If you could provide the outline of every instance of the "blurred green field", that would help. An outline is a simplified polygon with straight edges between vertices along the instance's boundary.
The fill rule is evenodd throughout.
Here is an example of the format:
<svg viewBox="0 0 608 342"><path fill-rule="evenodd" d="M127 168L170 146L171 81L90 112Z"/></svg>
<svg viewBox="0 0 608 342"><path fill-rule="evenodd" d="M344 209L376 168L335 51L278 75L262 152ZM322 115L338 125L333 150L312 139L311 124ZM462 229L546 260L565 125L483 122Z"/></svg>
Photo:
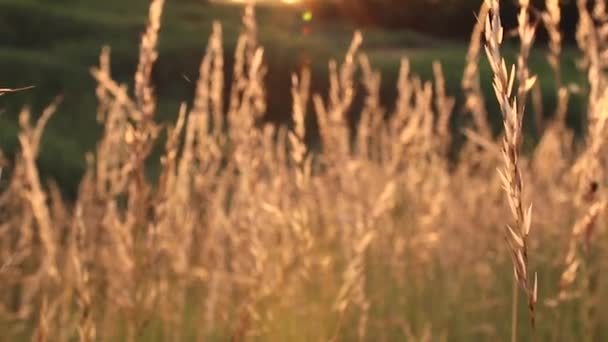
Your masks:
<svg viewBox="0 0 608 342"><path fill-rule="evenodd" d="M42 153L39 159L41 173L56 179L67 194L73 194L84 167L84 153L92 150L101 130L95 119L95 85L88 69L96 64L101 46L108 45L112 47L112 71L115 79L130 84L137 60L139 36L145 25L148 1L142 0L121 1L117 0L92 1L74 0L0 0L0 87L35 85L35 90L0 97L0 146L10 157L17 147L17 119L20 108L30 106L36 110L41 109L57 95L64 95L64 101L45 133ZM310 60L313 71L313 91L324 93L327 87L327 64L330 58L341 58L348 46L355 27L346 22L325 22L312 18L312 34L305 36L302 32L301 8L288 6L259 6L257 14L260 43L264 46L267 67L268 111L269 120L289 121L291 103L289 85L291 73L298 70L305 59ZM223 23L227 76L230 75L234 43L241 28L242 5L203 5L195 0L167 1L160 38L160 56L154 75L159 101L159 120L171 120L175 116L180 102L191 100L198 68L213 21L217 20ZM373 29L364 31L364 49L370 56L373 66L383 71L382 96L389 110L394 97L400 59L405 56L410 58L413 72L425 79L432 78L432 60L443 62L448 91L458 97L467 44L443 41L409 31L387 31ZM554 100L553 78L541 48L531 56L531 68L539 74L548 113ZM562 66L565 81L575 81L575 50L566 50ZM484 60L482 64L482 83L487 95L491 94L491 81L488 67ZM494 120L494 126L499 130L500 120ZM493 112L491 118L498 119L498 112ZM578 108L575 100L570 111ZM571 120L575 125L578 121L574 115Z"/></svg>

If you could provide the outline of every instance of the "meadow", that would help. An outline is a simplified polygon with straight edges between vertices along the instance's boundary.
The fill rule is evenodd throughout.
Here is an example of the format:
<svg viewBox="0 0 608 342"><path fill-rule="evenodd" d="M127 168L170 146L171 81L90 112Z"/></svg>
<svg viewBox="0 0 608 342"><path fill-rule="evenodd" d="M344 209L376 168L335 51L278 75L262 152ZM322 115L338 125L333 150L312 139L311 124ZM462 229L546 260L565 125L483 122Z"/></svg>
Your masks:
<svg viewBox="0 0 608 342"><path fill-rule="evenodd" d="M53 178L59 183L64 194L73 198L85 168L84 154L92 149L101 133L100 127L90 113L95 110L97 101L93 89L95 82L88 69L96 64L101 48L106 45L112 46L112 67L114 78L131 85L137 62L138 37L145 27L147 0L122 1L114 0L86 2L74 0L51 1L33 0L0 0L0 73L3 79L3 86L12 87L35 85L36 89L2 98L0 105L0 142L5 152L12 155L18 148L18 122L16 113L25 105L39 112L58 95L63 96L60 114L49 123L39 163L43 175ZM259 21L258 40L265 49L265 62L271 72L266 76L265 85L268 91L268 117L272 122L289 123L291 109L289 84L291 73L298 70L306 60L312 69L312 88L315 92L328 93L328 60L339 58L349 46L355 27L349 22L313 18L314 33L307 36L302 33L301 10L297 6L258 6L257 16ZM160 55L155 67L153 77L158 96L164 98L159 104L158 116L163 120L174 119L179 103L192 99L200 60L214 20L222 22L226 60L224 69L227 76L232 73L234 49L241 27L242 4L218 4L202 5L196 1L183 0L166 3L158 49ZM464 99L460 91L468 42L446 41L405 30L365 29L363 47L376 69L382 72L381 97L389 108L397 94L396 84L401 57L407 56L414 70L424 79L432 79L432 60L438 60L444 65L447 90L461 103ZM555 103L554 79L540 47L533 51L530 62L541 79L542 95L546 103ZM567 81L582 81L574 63L577 50L568 46L564 49L563 76ZM489 67L485 61L481 61L482 90L487 97L493 95ZM500 115L490 115L490 120L496 133L501 128ZM570 125L580 130L581 124L576 115L568 117ZM314 129L307 142L314 144L319 140ZM507 55L514 57L517 52L517 47L507 47ZM533 142L537 139L536 132L529 130ZM474 21L474 12L469 17Z"/></svg>
<svg viewBox="0 0 608 342"><path fill-rule="evenodd" d="M74 1L0 0L0 87L36 86L0 96L0 141L2 174L0 180L0 339L11 341L472 341L500 340L601 341L608 339L605 139L608 128L608 85L605 73L608 18L603 1L580 1L576 47L561 43L559 0L548 0L540 11L521 0L517 28L502 28L499 0L483 2L470 42L443 41L408 31L358 30L345 22L314 21L312 34L303 35L299 7L203 4L193 1ZM549 31L548 44L534 44L535 29Z"/></svg>

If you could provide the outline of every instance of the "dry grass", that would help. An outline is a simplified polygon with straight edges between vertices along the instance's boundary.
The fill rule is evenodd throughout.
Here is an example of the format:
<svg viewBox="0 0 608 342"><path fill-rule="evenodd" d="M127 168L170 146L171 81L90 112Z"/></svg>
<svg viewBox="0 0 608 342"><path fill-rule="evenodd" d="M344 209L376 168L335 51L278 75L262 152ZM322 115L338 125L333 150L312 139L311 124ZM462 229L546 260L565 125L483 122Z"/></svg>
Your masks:
<svg viewBox="0 0 608 342"><path fill-rule="evenodd" d="M90 71L97 81L98 119L105 129L95 152L86 156L88 167L75 201L66 204L55 184L41 181L36 164L45 125L60 105L59 98L32 124L28 108L21 112L20 154L9 167L2 158L4 188L0 196L0 316L2 340L32 339L36 341L255 340L285 341L394 340L429 341L511 339L596 340L606 339L605 282L606 149L608 86L604 72L608 17L601 1L590 14L584 0L578 1L582 15L577 38L583 52L581 67L588 75L588 84L562 84L560 76L561 33L559 1L547 0L546 11L533 10L527 0L520 0L517 34L522 52L510 72L500 50L504 38L497 0L483 2L474 30L463 76L464 112L473 122L462 130L467 139L454 158L452 116L459 113L454 99L446 91L442 64L433 62L434 81L421 80L403 59L393 113L380 101L380 76L361 49L363 35L357 32L343 61L330 61L329 94L310 94L311 72L305 68L292 75L293 124L290 128L265 122L266 101L264 51L257 41L254 6L246 7L232 75L225 75L221 25L216 22L202 61L193 106L181 105L175 124L156 123L157 101L151 80L164 0L151 1L148 27L143 35L133 91L112 79L110 48L103 48L99 65ZM524 117L530 91L534 107L544 108L534 97L535 80L526 63L534 42L536 14L549 33L548 61L557 79L558 102L552 119L535 118L543 138L530 156L522 152ZM497 139L490 128L480 84L480 50L485 45L505 130ZM586 138L575 144L564 119L570 96L588 96ZM160 141L164 142L161 176L151 181L145 166ZM518 287L525 293L532 324L519 324ZM317 120L322 150L311 150L306 143L313 118ZM356 96L364 96L362 108L355 108ZM350 120L353 111L360 113L356 122ZM516 286L509 291L512 276Z"/></svg>

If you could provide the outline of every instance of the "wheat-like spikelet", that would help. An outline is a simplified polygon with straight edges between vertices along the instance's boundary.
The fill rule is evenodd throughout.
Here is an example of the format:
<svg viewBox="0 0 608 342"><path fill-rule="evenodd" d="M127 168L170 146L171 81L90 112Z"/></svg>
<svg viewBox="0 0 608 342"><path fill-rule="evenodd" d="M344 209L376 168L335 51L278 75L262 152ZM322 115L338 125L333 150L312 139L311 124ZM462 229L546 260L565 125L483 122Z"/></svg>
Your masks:
<svg viewBox="0 0 608 342"><path fill-rule="evenodd" d="M559 288L558 299L563 300L567 299L569 290L572 286L576 279L577 272L580 265L581 261L577 254L578 246L580 241L584 236L588 241L599 215L605 210L606 202L602 201L599 201L590 206L587 212L573 227L565 259L565 267L560 279Z"/></svg>
<svg viewBox="0 0 608 342"><path fill-rule="evenodd" d="M541 17L549 35L549 51L547 55L547 59L554 72L556 89L558 90L562 88L561 70L561 66L562 36L560 29L561 15L560 0L546 0L545 3L546 10L542 12Z"/></svg>
<svg viewBox="0 0 608 342"><path fill-rule="evenodd" d="M388 125L388 141L382 146L388 150L388 166L391 174L402 171L408 159L421 157L427 154L435 154L437 145L434 139L434 135L438 129L438 124L435 120L433 110L432 85L428 82L422 85L419 77L410 75L410 62L406 59L402 59L400 73L397 88L399 93L394 112ZM442 130L446 133L447 115L444 115L444 126Z"/></svg>
<svg viewBox="0 0 608 342"><path fill-rule="evenodd" d="M585 6L586 3L581 1L578 4L581 15L577 35L579 46L584 52L588 62L589 100L587 112L586 143L586 148L572 168L573 173L577 179L579 192L577 202L578 206L586 206L597 207L602 200L600 187L605 176L604 170L605 159L602 152L605 148L604 137L607 127L608 119L606 115L607 97L607 83L603 70L606 64L601 56L606 51L608 40L605 31L607 27L605 9L602 1L596 2L593 15L600 21L600 27L595 27L591 15ZM584 214L580 219L584 221L588 214Z"/></svg>
<svg viewBox="0 0 608 342"><path fill-rule="evenodd" d="M293 115L294 126L293 131L288 133L288 138L291 145L291 156L297 168L296 175L296 183L303 190L306 186L307 180L310 174L310 158L307 158L308 149L306 145L306 116L308 105L310 89L311 75L309 69L303 69L300 76L292 75L292 89Z"/></svg>
<svg viewBox="0 0 608 342"><path fill-rule="evenodd" d="M530 72L528 68L528 61L531 49L534 41L536 28L530 24L529 15L529 0L519 0L520 10L518 16L518 33L520 41L520 52L517 59L517 77L518 83L517 98L519 107L517 109L522 117L524 112L527 99L527 95L532 86L538 82L535 76L530 76Z"/></svg>
<svg viewBox="0 0 608 342"><path fill-rule="evenodd" d="M507 195L509 206L515 221L515 228L507 226L507 238L513 257L514 271L517 282L527 295L533 324L535 307L537 300L537 286L536 275L533 284L528 278L528 236L530 231L532 216L532 205L525 211L522 198L523 182L519 160L523 135L522 129L523 117L523 106L517 104L517 97L512 98L512 90L515 77L515 65L508 73L505 60L501 56L500 48L503 38L503 30L499 14L499 1L492 0L490 4L490 15L487 20L485 29L486 47L486 53L494 75L494 89L502 112L505 131L502 146L504 166L500 173L503 187ZM520 79L519 91L524 94L533 86L534 78ZM528 30L524 28L523 33L525 43L531 41ZM520 75L528 77L525 72Z"/></svg>
<svg viewBox="0 0 608 342"><path fill-rule="evenodd" d="M50 118L56 110L59 101L57 101L46 108L34 127L30 127L29 112L27 109L22 112L19 119L23 130L19 137L23 155L23 161L25 177L27 184L23 190L23 196L29 203L38 226L38 230L44 251L43 263L41 267L41 271L55 281L59 276L57 269L56 260L57 247L55 243L55 233L50 214L46 201L47 196L41 185L37 168L35 162L39 152L41 136L45 126Z"/></svg>
<svg viewBox="0 0 608 342"><path fill-rule="evenodd" d="M382 159L381 150L382 146L379 140L382 136L385 109L381 105L380 93L381 77L379 72L373 69L367 56L363 54L359 57L362 72L363 84L367 93L365 104L362 110L357 130L357 154L361 157L379 161Z"/></svg>
<svg viewBox="0 0 608 342"><path fill-rule="evenodd" d="M339 71L336 61L330 61L329 66L329 82L330 86L328 103L326 106L323 100L319 94L314 94L313 101L315 107L321 139L325 153L330 159L328 162L333 163L343 161L350 152L350 138L348 128L347 114L355 95L354 80L354 74L357 68L356 60L358 52L362 42L362 37L361 33L357 31L354 36L344 61L340 66Z"/></svg>
<svg viewBox="0 0 608 342"><path fill-rule="evenodd" d="M74 285L76 294L76 298L80 311L80 317L78 327L78 334L81 341L96 341L97 330L94 318L94 308L93 304L94 290L92 283L90 265L92 261L91 252L86 249L90 247L88 243L90 240L90 232L86 231L83 215L83 202L79 202L75 207L73 226L77 229L73 237L71 253L71 257L75 274ZM83 182L84 185L89 182ZM80 198L84 199L85 195Z"/></svg>
<svg viewBox="0 0 608 342"><path fill-rule="evenodd" d="M575 37L580 50L583 52L583 58L578 64L584 69L588 69L593 60L597 61L597 56L595 52L598 48L598 43L595 31L593 19L587 7L588 0L577 0L577 7L579 14L579 20L577 24L576 36Z"/></svg>
<svg viewBox="0 0 608 342"><path fill-rule="evenodd" d="M163 12L164 0L153 0L150 4L148 22L145 33L142 36L140 46L139 60L135 76L135 95L139 107L145 118L150 118L154 115L156 108L156 101L151 80L153 66L158 57L157 47L158 41L158 32L160 28L162 12Z"/></svg>
<svg viewBox="0 0 608 342"><path fill-rule="evenodd" d="M437 113L437 117L435 127L437 139L439 140L439 145L440 153L445 156L449 153L449 149L452 144L450 121L455 104L455 99L446 95L446 89L442 66L437 60L433 64L433 70L435 78L435 105Z"/></svg>
<svg viewBox="0 0 608 342"><path fill-rule="evenodd" d="M604 1L596 2L593 15L600 22L600 26L596 27L589 12L585 6L586 2L578 2L580 14L580 20L577 35L578 42L581 49L585 48L584 52L587 64L589 86L589 102L587 111L586 144L585 149L571 169L578 186L578 193L574 203L578 210L578 219L572 227L564 261L564 268L560 281L558 299L563 300L567 299L577 278L579 266L589 260L578 252L581 244L588 250L595 230L596 223L606 210L606 201L603 188L604 180L606 176L605 171L606 160L604 156L605 146L604 138L608 127L608 117L606 113L608 102L608 90L604 70L606 63L602 56L606 50L608 38L605 33L607 20ZM586 307L586 314L585 319L592 325L595 318L592 314L592 309L595 305L592 300L587 300L583 303ZM588 268L584 275L586 282L592 276Z"/></svg>
<svg viewBox="0 0 608 342"><path fill-rule="evenodd" d="M213 116L213 126L215 136L220 136L224 128L224 98L223 93L224 85L224 53L222 45L222 25L218 22L213 22L213 33L209 42L209 49L213 57L212 60L211 83L210 96L211 105Z"/></svg>
<svg viewBox="0 0 608 342"><path fill-rule="evenodd" d="M492 139L492 131L488 121L484 97L481 88L479 77L479 62L482 43L482 36L484 31L484 27L489 8L488 3L483 1L477 15L476 23L471 34L470 43L466 58L466 63L461 84L465 97L465 108L471 113L478 132L481 136L488 140Z"/></svg>

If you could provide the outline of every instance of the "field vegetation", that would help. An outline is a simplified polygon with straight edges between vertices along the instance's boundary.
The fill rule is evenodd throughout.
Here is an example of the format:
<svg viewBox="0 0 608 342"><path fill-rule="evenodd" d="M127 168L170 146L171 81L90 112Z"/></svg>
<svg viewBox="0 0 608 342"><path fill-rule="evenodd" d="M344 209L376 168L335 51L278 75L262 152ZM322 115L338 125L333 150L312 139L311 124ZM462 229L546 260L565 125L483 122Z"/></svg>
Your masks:
<svg viewBox="0 0 608 342"><path fill-rule="evenodd" d="M145 29L148 0L121 1L117 0L91 1L69 0L52 1L40 0L0 0L0 73L3 87L18 87L36 85L36 89L3 97L0 105L0 143L10 160L18 150L18 112L26 105L38 113L59 94L64 97L59 112L46 129L38 164L42 175L57 180L63 194L73 199L77 193L78 183L86 168L83 154L93 149L101 134L100 127L91 113L96 109L95 82L88 70L96 64L102 45L112 46L112 72L115 79L132 87L137 61L139 34ZM288 123L291 116L290 83L290 75L306 64L310 65L312 75L311 91L324 94L328 92L328 60L339 60L349 46L356 25L342 18L327 18L315 10L312 35L303 35L300 7L257 5L256 15L259 25L257 37L265 52L265 63L270 71L265 78L268 107L266 118L274 123ZM152 76L159 102L157 117L162 121L173 120L181 102L193 98L200 60L214 19L222 23L225 56L224 75L230 77L234 68L234 50L241 28L242 5L213 3L205 5L193 0L179 0L165 3L158 48L159 54ZM468 46L465 39L445 40L403 29L388 30L370 26L363 31L365 38L361 46L375 67L382 73L380 96L388 110L393 110L399 68L402 57L407 57L413 69L422 79L433 78L432 61L437 60L443 64L447 90L462 108L464 98L459 90ZM539 46L531 52L529 63L539 77L542 95L548 106L556 102L552 72L545 59L544 47ZM563 80L570 82L583 82L586 76L577 72L575 64L577 50L565 44L562 62ZM480 60L481 87L485 96L493 96L489 66L485 60ZM581 133L582 125L577 114L579 98L573 98L567 119L571 127ZM489 119L495 133L500 131L501 121L497 105L492 101ZM505 55L512 60L518 51L516 44L506 42ZM312 126L307 141L314 146L318 141L317 130ZM475 12L466 11L467 23L475 23ZM536 131L529 129L529 142L538 142ZM363 101L361 96L356 96L358 106ZM155 159L161 151L155 150ZM456 115L455 122L463 116Z"/></svg>
<svg viewBox="0 0 608 342"><path fill-rule="evenodd" d="M0 89L0 98L15 101L0 118L0 141L5 152L0 183L0 339L11 341L395 341L489 341L498 340L601 341L608 339L608 239L606 233L606 136L608 132L608 80L605 73L608 19L604 1L578 0L577 49L563 44L559 0L548 0L541 10L519 0L516 28L503 27L498 0L481 2L468 46L434 40L408 32L353 31L322 22L315 35L293 37L301 29L275 8L230 7L153 0L130 13L111 14L122 2L109 0L102 5L72 2L68 12L30 0L1 0L3 30L20 28L5 38L15 48L0 50L0 76L23 83L34 80L35 89ZM30 27L10 24L9 15L50 21ZM44 81L47 73L58 73L72 89L59 89ZM86 39L74 46L62 38L76 28ZM535 44L536 30L548 31L548 45ZM9 119L19 101L31 101L33 106L20 108L17 121ZM145 22L140 42L129 42L126 33L139 30ZM110 32L121 43L99 49ZM203 27L213 16L228 20ZM206 48L200 49L202 31L208 36ZM89 16L88 6L99 6L97 15ZM53 40L39 39L40 29ZM311 51L302 63L302 51Z"/></svg>

